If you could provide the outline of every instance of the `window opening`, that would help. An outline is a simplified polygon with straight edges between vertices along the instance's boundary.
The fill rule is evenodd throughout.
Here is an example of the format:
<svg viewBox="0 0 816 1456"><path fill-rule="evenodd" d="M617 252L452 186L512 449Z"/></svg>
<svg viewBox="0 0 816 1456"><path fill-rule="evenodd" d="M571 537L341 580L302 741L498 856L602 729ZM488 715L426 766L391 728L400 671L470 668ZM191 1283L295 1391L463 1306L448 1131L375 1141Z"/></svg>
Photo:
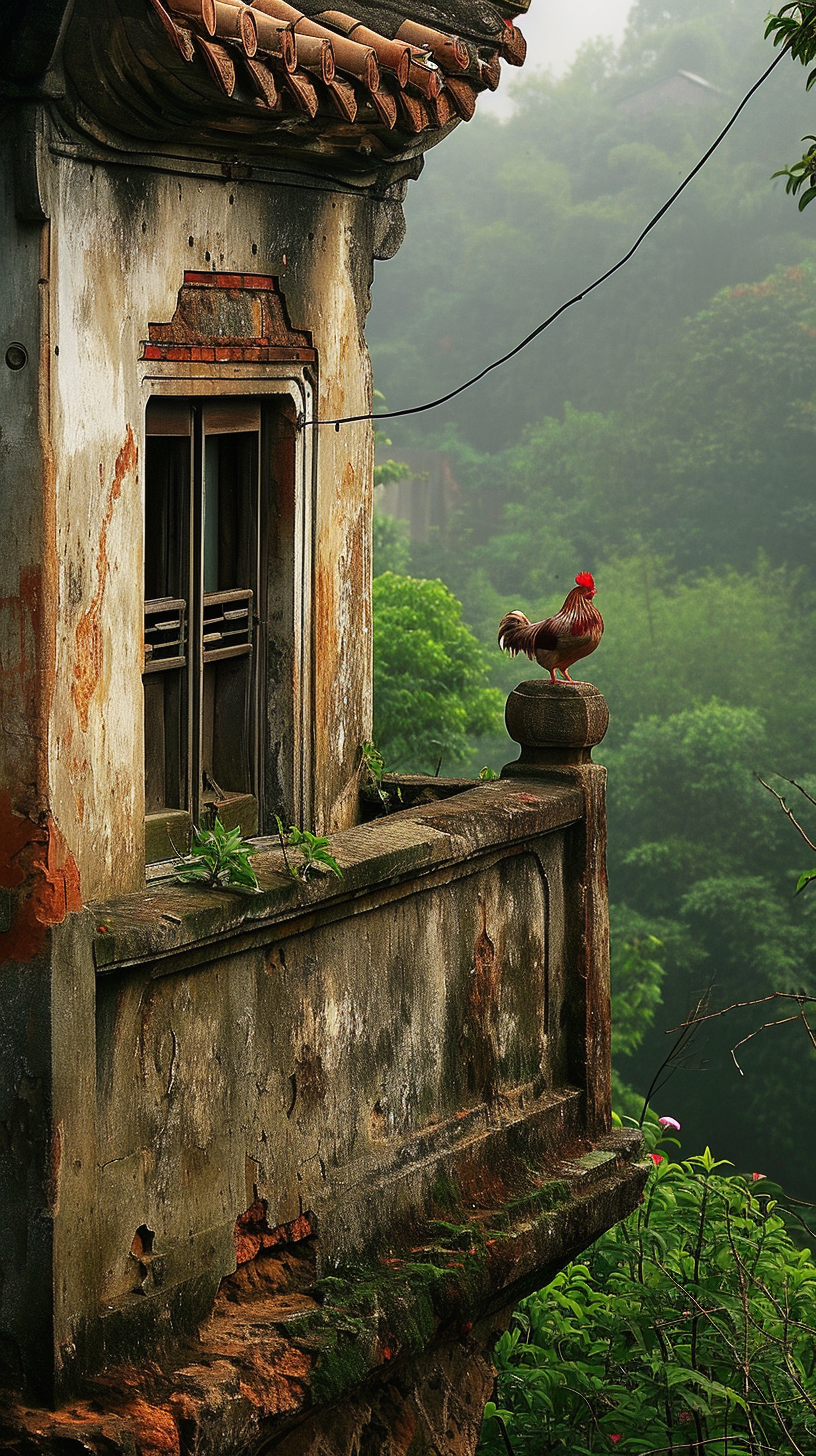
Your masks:
<svg viewBox="0 0 816 1456"><path fill-rule="evenodd" d="M259 683L257 646L261 496L261 406L240 400L199 403L153 399L147 409L145 469L145 651L144 677L146 857L149 864L185 849L191 826L219 816L228 827L238 823L246 835L256 833L259 825Z"/></svg>

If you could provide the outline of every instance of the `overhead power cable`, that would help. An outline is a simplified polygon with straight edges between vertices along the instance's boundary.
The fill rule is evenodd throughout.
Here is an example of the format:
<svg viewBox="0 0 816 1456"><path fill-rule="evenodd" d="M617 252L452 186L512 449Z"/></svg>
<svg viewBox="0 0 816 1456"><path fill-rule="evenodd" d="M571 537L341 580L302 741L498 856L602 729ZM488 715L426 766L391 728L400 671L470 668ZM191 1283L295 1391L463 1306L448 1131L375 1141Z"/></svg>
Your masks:
<svg viewBox="0 0 816 1456"><path fill-rule="evenodd" d="M517 355L554 323L560 316L606 282L630 261L645 240L717 150L736 122L747 105L788 51L790 45L785 45L742 99L732 115L714 141L673 193L647 224L625 255L584 289L562 304L546 319L510 350L454 389L426 403L396 410L355 414L334 419L300 420L299 427L331 425L338 431L342 424L372 420L394 419L427 412L440 406L457 397Z"/></svg>

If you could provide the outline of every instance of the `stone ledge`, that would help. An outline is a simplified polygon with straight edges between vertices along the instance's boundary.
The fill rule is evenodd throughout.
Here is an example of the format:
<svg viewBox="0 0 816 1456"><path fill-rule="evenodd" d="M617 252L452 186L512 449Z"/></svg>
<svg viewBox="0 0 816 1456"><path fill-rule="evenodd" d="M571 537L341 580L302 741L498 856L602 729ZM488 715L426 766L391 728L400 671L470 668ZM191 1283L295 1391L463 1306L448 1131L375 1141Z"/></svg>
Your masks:
<svg viewBox="0 0 816 1456"><path fill-rule="evenodd" d="M427 1354L449 1341L469 1343L475 1325L545 1282L640 1201L651 1165L637 1162L641 1139L627 1133L610 1135L594 1147L576 1147L570 1165L526 1177L528 1186L497 1204L464 1209L455 1189L439 1190L439 1217L413 1232L411 1241L381 1253L376 1259L314 1278L314 1238L263 1253L223 1283L212 1317L169 1370L150 1364L112 1369L88 1383L70 1407L53 1413L8 1399L0 1411L0 1449L21 1456L80 1456L182 1456L243 1456L263 1442L281 1453L312 1450L309 1423L347 1411L396 1378L405 1392ZM346 1450L323 1434L320 1451ZM594 1170L588 1188L579 1171L585 1164ZM471 1359L485 1355L475 1342Z"/></svg>
<svg viewBox="0 0 816 1456"><path fill-rule="evenodd" d="M343 871L343 880L323 874L303 884L285 873L278 838L258 839L253 861L262 891L251 896L225 890L215 891L154 878L144 890L116 900L91 906L93 955L97 973L152 961L247 933L298 922L319 908L323 920L329 907L341 908L370 893L401 883L409 884L437 869L464 863L504 846L513 847L578 821L584 815L584 797L578 788L536 780L526 783L495 781L454 794L451 798L408 809L331 836L331 849Z"/></svg>

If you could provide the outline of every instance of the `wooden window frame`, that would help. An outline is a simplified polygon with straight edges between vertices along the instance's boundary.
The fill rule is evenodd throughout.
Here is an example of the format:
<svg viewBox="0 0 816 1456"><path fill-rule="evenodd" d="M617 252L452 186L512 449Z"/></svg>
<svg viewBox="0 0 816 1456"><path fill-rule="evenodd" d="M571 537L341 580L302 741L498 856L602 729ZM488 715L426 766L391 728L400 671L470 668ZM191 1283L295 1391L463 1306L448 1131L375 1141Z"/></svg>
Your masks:
<svg viewBox="0 0 816 1456"><path fill-rule="evenodd" d="M256 786L259 834L273 832L276 812L289 822L310 823L314 806L310 751L314 692L310 632L316 456L313 430L297 428L312 417L316 390L315 367L272 366L277 377L271 378L268 364L262 379L252 378L249 370L210 371L208 377L169 364L153 364L146 385L145 403L175 400L181 407L215 411L220 401L232 408L240 401L261 411L258 543L259 626L255 643L257 696L254 720L257 725ZM181 814L175 821L172 812L161 811L171 830L161 850L157 848L155 821L147 825L153 838L147 858L149 875L162 872L163 862L181 848L177 833L190 827ZM199 557L203 549L199 524L193 522L190 547ZM192 703L189 719L200 725L200 703ZM190 753L190 774L197 772L195 754ZM198 623L190 620L189 635L198 629Z"/></svg>

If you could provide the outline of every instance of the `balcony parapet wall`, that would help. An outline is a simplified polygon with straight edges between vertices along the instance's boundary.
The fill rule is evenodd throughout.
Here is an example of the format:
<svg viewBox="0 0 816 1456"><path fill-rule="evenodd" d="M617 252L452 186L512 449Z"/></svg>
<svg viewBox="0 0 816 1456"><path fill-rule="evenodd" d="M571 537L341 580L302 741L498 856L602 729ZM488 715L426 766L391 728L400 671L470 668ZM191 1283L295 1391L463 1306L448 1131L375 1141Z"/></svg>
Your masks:
<svg viewBox="0 0 816 1456"><path fill-rule="evenodd" d="M94 1022L63 1038L58 1054L96 1094L64 1118L52 1202L62 1303L54 1296L53 1351L55 1398L72 1404L53 1415L11 1402L0 1426L0 1449L52 1451L69 1432L93 1453L145 1449L149 1429L169 1453L338 1452L357 1450L337 1412L357 1409L357 1432L398 1398L440 1450L472 1450L492 1340L517 1298L545 1281L634 1205L646 1180L637 1137L610 1132L609 997L603 802L605 772L590 760L601 714L594 689L560 684L541 700L557 728L543 726L537 684L522 685L521 759L498 781L471 785L413 784L414 806L331 837L344 877L291 878L277 840L260 840L254 860L261 892L251 896L179 884L169 872L139 892L89 908L70 922L70 975ZM471 1393L458 1445L440 1446L421 1391L445 1356Z"/></svg>

